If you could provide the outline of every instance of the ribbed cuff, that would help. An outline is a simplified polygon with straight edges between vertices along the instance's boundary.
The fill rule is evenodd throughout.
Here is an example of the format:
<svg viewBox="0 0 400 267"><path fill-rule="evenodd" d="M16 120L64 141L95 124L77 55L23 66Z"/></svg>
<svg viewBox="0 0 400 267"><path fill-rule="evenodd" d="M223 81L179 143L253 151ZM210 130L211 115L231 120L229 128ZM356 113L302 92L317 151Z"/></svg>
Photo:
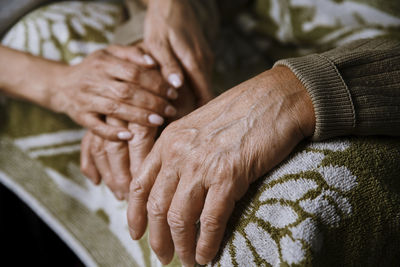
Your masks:
<svg viewBox="0 0 400 267"><path fill-rule="evenodd" d="M274 66L281 65L288 67L304 85L311 97L316 117L316 127L311 140L321 140L339 136L351 134L354 130L355 126L355 112L354 107L349 90L335 65L328 59L323 56L317 54L314 54L302 57L286 59L276 62Z"/></svg>

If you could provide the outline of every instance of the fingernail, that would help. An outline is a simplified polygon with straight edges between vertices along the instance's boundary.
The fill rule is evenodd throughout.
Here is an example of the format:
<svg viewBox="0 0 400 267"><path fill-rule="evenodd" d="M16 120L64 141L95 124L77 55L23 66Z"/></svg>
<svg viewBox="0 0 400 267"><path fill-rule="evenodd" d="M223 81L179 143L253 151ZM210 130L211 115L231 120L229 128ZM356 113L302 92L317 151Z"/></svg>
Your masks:
<svg viewBox="0 0 400 267"><path fill-rule="evenodd" d="M132 138L133 137L131 132L127 131L122 131L124 132L119 132L117 135L120 140L128 140Z"/></svg>
<svg viewBox="0 0 400 267"><path fill-rule="evenodd" d="M164 123L164 119L160 116L156 114L153 114L149 115L148 119L150 123L157 125L162 125Z"/></svg>
<svg viewBox="0 0 400 267"><path fill-rule="evenodd" d="M175 87L176 88L180 88L178 87L182 86L182 82L178 74L170 74L168 78L169 83Z"/></svg>
<svg viewBox="0 0 400 267"><path fill-rule="evenodd" d="M168 98L173 99L177 99L178 97L178 93L175 89L171 88L169 90L168 88L167 94Z"/></svg>
<svg viewBox="0 0 400 267"><path fill-rule="evenodd" d="M143 56L143 57L146 64L149 65L154 65L155 63L155 62L151 56L146 54Z"/></svg>
<svg viewBox="0 0 400 267"><path fill-rule="evenodd" d="M168 105L165 109L165 114L168 116L172 116L176 115L177 111L173 106Z"/></svg>

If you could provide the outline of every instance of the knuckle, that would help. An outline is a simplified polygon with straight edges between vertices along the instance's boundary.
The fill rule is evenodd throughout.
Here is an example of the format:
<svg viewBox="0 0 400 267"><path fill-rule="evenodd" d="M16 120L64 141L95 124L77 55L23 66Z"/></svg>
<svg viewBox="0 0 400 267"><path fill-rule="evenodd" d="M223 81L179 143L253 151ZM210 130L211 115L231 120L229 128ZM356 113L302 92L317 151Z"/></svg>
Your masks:
<svg viewBox="0 0 400 267"><path fill-rule="evenodd" d="M137 199L142 196L146 193L145 189L141 183L140 180L136 179L133 179L130 185L130 193L132 194L133 198Z"/></svg>
<svg viewBox="0 0 400 267"><path fill-rule="evenodd" d="M135 103L137 105L143 105L144 100L143 99L143 95L139 90L135 89L136 90L133 90L131 94L131 98L134 104Z"/></svg>
<svg viewBox="0 0 400 267"><path fill-rule="evenodd" d="M125 146L124 142L121 142L107 141L105 144L104 148L107 153L112 155L119 154L124 154L125 150Z"/></svg>
<svg viewBox="0 0 400 267"><path fill-rule="evenodd" d="M200 219L201 227L204 228L205 231L209 233L218 233L223 230L224 227L223 226L222 218L210 215L202 215Z"/></svg>
<svg viewBox="0 0 400 267"><path fill-rule="evenodd" d="M167 222L171 229L171 231L177 234L182 234L186 231L187 227L184 216L179 212L174 210L169 210L167 216Z"/></svg>
<svg viewBox="0 0 400 267"><path fill-rule="evenodd" d="M120 84L116 89L117 97L121 99L127 99L131 97L132 95L132 91L129 85L125 84Z"/></svg>
<svg viewBox="0 0 400 267"><path fill-rule="evenodd" d="M150 110L158 112L159 111L163 112L164 102L164 101L159 98L155 96L149 96L143 99L143 104L147 106Z"/></svg>
<svg viewBox="0 0 400 267"><path fill-rule="evenodd" d="M110 139L112 138L114 133L112 129L108 126L105 126L100 124L98 125L92 125L91 129L92 129L93 132L99 136L101 136L101 138ZM103 151L103 142L99 143L101 144L97 144L102 147L101 148ZM91 151L93 151L92 149Z"/></svg>
<svg viewBox="0 0 400 267"><path fill-rule="evenodd" d="M128 76L129 77L131 81L137 82L139 79L140 75L140 71L138 69L134 68L125 68L127 72Z"/></svg>
<svg viewBox="0 0 400 267"><path fill-rule="evenodd" d="M101 156L103 156L105 152L103 149L103 147L101 143L99 142L93 142L91 146L91 151L92 155L96 157Z"/></svg>
<svg viewBox="0 0 400 267"><path fill-rule="evenodd" d="M116 102L112 101L110 101L105 103L104 107L107 112L107 114L111 115L115 115L119 110L120 104Z"/></svg>
<svg viewBox="0 0 400 267"><path fill-rule="evenodd" d="M176 251L178 255L183 255L181 256L187 255L187 256L191 255L194 251L194 248L190 246L181 245L177 245L175 248Z"/></svg>
<svg viewBox="0 0 400 267"><path fill-rule="evenodd" d="M165 219L167 211L159 201L154 197L150 195L149 199L147 203L147 210L150 218L163 220L164 219Z"/></svg>

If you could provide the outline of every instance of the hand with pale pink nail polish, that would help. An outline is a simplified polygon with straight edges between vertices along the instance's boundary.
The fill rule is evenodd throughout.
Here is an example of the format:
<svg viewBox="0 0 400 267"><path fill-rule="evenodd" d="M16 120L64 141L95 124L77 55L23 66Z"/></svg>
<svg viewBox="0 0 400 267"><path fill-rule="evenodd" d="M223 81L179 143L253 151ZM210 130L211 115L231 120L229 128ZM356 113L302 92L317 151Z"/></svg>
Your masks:
<svg viewBox="0 0 400 267"><path fill-rule="evenodd" d="M167 119L175 119L189 113L196 107L194 98L186 86L181 86L179 94L176 88L172 87L169 82L164 80L151 55L144 52L145 48L138 44L135 49L124 47L114 46L107 49L115 56L133 62L138 76L131 81L132 86L131 91L127 91L121 100L145 111L145 112L130 113L131 120L124 120L118 119L113 116L107 116L104 123L113 127L120 127L127 130L118 132L119 141L106 140L96 135L89 131L82 142L81 157L81 171L97 185L102 180L115 195L117 199L121 200L125 199L129 192L129 184L154 144L157 128L165 123ZM178 85L177 77L173 76L174 84Z"/></svg>

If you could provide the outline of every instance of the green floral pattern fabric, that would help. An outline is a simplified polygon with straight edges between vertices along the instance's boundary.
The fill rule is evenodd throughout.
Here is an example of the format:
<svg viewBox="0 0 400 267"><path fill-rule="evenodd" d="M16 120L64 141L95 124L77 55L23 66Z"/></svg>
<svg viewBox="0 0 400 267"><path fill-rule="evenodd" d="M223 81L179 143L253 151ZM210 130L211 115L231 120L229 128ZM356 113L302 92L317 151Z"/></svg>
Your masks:
<svg viewBox="0 0 400 267"><path fill-rule="evenodd" d="M240 20L244 29L251 32L269 36L274 43L268 46L269 55L273 60L324 51L362 38L370 38L388 36L400 39L400 2L396 0L317 0L255 0L251 11L243 15Z"/></svg>
<svg viewBox="0 0 400 267"><path fill-rule="evenodd" d="M211 266L394 266L400 261L400 207L400 183L399 179L400 140L385 138L352 138L300 145L295 153L277 168L251 186L245 197L238 203L229 225L225 241L218 258Z"/></svg>

